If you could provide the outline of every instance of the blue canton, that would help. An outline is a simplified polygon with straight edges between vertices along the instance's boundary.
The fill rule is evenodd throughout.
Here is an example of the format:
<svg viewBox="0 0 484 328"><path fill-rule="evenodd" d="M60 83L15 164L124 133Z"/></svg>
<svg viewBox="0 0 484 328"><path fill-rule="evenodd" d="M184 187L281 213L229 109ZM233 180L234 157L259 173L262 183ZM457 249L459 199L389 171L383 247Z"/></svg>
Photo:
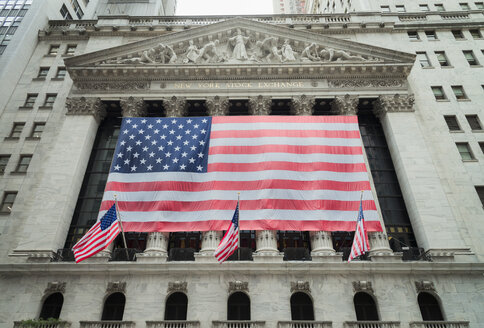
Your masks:
<svg viewBox="0 0 484 328"><path fill-rule="evenodd" d="M103 231L109 228L113 222L117 219L115 205L113 205L105 214L101 219L100 222L101 222L100 225L101 230Z"/></svg>
<svg viewBox="0 0 484 328"><path fill-rule="evenodd" d="M120 133L110 172L121 173L179 172L207 173L208 154L211 123L211 117L158 118L148 118L124 118L121 126Z"/></svg>
<svg viewBox="0 0 484 328"><path fill-rule="evenodd" d="M237 229L239 224L239 204L237 204L236 209L233 216L232 222L234 225L234 229Z"/></svg>

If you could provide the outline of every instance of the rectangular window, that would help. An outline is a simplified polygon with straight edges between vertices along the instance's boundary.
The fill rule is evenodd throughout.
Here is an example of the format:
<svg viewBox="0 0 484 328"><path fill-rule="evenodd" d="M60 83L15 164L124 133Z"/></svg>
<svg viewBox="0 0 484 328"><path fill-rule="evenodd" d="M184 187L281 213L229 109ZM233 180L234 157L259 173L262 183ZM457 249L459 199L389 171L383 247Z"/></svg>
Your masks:
<svg viewBox="0 0 484 328"><path fill-rule="evenodd" d="M405 6L403 5L396 5L396 11L399 12L406 12Z"/></svg>
<svg viewBox="0 0 484 328"><path fill-rule="evenodd" d="M482 35L479 29L473 29L469 30L470 33L474 40L475 39L482 39Z"/></svg>
<svg viewBox="0 0 484 328"><path fill-rule="evenodd" d="M17 192L5 192L3 198L2 202L0 206L0 213L8 214L11 212L15 199L17 195Z"/></svg>
<svg viewBox="0 0 484 328"><path fill-rule="evenodd" d="M32 158L32 155L21 155L15 171L15 172L19 173L23 173L27 172L27 170Z"/></svg>
<svg viewBox="0 0 484 328"><path fill-rule="evenodd" d="M37 77L37 78L41 79L45 79L49 71L49 67L41 67L39 70Z"/></svg>
<svg viewBox="0 0 484 328"><path fill-rule="evenodd" d="M451 87L456 98L458 100L468 99L466 95L462 86L451 86Z"/></svg>
<svg viewBox="0 0 484 328"><path fill-rule="evenodd" d="M432 86L431 88L436 100L443 100L447 99L444 92L442 87L440 86Z"/></svg>
<svg viewBox="0 0 484 328"><path fill-rule="evenodd" d="M60 47L59 45L51 45L49 49L48 55L52 55L53 56L57 55Z"/></svg>
<svg viewBox="0 0 484 328"><path fill-rule="evenodd" d="M408 34L408 38L412 41L420 40L419 36L417 31L408 31L407 34Z"/></svg>
<svg viewBox="0 0 484 328"><path fill-rule="evenodd" d="M482 153L484 154L484 142L479 142L479 145Z"/></svg>
<svg viewBox="0 0 484 328"><path fill-rule="evenodd" d="M457 40L463 40L465 39L463 34L461 30L453 30L451 31L456 41Z"/></svg>
<svg viewBox="0 0 484 328"><path fill-rule="evenodd" d="M33 107L37 98L38 94L28 94L26 100L24 104L24 107L30 108L34 108Z"/></svg>
<svg viewBox="0 0 484 328"><path fill-rule="evenodd" d="M459 3L460 6L462 10L470 10L470 5L469 7L468 3Z"/></svg>
<svg viewBox="0 0 484 328"><path fill-rule="evenodd" d="M74 55L77 47L77 45L67 45L65 55L71 56Z"/></svg>
<svg viewBox="0 0 484 328"><path fill-rule="evenodd" d="M388 6L381 6L381 12L390 12L390 7Z"/></svg>
<svg viewBox="0 0 484 328"><path fill-rule="evenodd" d="M435 5L435 10L438 11L442 12L445 11L444 5L442 4L435 4L434 7Z"/></svg>
<svg viewBox="0 0 484 328"><path fill-rule="evenodd" d="M484 186L475 186L475 188L479 198L480 198L481 202L484 208Z"/></svg>
<svg viewBox="0 0 484 328"><path fill-rule="evenodd" d="M475 159L472 153L468 143L456 143L456 145L461 156L462 160L466 161L467 160L473 160Z"/></svg>
<svg viewBox="0 0 484 328"><path fill-rule="evenodd" d="M444 51L436 51L435 53L438 61L439 61L440 66L443 67L450 66L449 62L446 55Z"/></svg>
<svg viewBox="0 0 484 328"><path fill-rule="evenodd" d="M480 10L484 10L484 3L482 2L475 2L475 4L476 8Z"/></svg>
<svg viewBox="0 0 484 328"><path fill-rule="evenodd" d="M435 31L425 31L426 36L428 40L437 40L437 36Z"/></svg>
<svg viewBox="0 0 484 328"><path fill-rule="evenodd" d="M76 15L79 19L83 19L82 18L84 14L77 0L72 0L70 1L74 9L74 11Z"/></svg>
<svg viewBox="0 0 484 328"><path fill-rule="evenodd" d="M9 138L14 138L18 139L20 136L25 125L24 121L19 123L14 123L12 129L10 133Z"/></svg>
<svg viewBox="0 0 484 328"><path fill-rule="evenodd" d="M69 12L66 6L64 5L66 4L63 4L60 10L60 13L63 19L72 20L72 17Z"/></svg>
<svg viewBox="0 0 484 328"><path fill-rule="evenodd" d="M470 51L463 51L465 58L469 64L470 66L474 66L479 65L479 63L476 58L474 54L473 55L473 51L469 50Z"/></svg>
<svg viewBox="0 0 484 328"><path fill-rule="evenodd" d="M445 115L444 118L449 129L449 131L461 131L461 129L459 125L457 117L454 115Z"/></svg>
<svg viewBox="0 0 484 328"><path fill-rule="evenodd" d="M33 138L40 138L44 130L45 126L45 122L35 122L33 126L33 128L30 137Z"/></svg>
<svg viewBox="0 0 484 328"><path fill-rule="evenodd" d="M429 8L428 4L421 4L419 5L420 11L424 11L425 12L429 11Z"/></svg>
<svg viewBox="0 0 484 328"><path fill-rule="evenodd" d="M47 94L45 100L44 105L42 106L47 107L53 107L55 100L57 95L55 94Z"/></svg>
<svg viewBox="0 0 484 328"><path fill-rule="evenodd" d="M66 75L66 71L65 67L59 67L57 70L57 72L55 78L58 79L64 79Z"/></svg>
<svg viewBox="0 0 484 328"><path fill-rule="evenodd" d="M431 65L430 63L427 55L426 52L417 52L416 55L417 55L417 59L422 67L431 67Z"/></svg>
<svg viewBox="0 0 484 328"><path fill-rule="evenodd" d="M3 175L5 173L6 167L8 163L10 156L11 155L0 155L0 175Z"/></svg>
<svg viewBox="0 0 484 328"><path fill-rule="evenodd" d="M478 131L482 130L482 128L478 115L466 115L466 119L467 119L469 125L473 131Z"/></svg>

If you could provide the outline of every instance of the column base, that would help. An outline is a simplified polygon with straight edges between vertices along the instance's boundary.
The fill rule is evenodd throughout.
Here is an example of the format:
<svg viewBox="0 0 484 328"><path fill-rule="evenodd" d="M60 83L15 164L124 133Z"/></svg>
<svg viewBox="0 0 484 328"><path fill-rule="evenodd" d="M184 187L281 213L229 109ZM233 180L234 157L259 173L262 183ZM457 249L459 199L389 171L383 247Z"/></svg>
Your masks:
<svg viewBox="0 0 484 328"><path fill-rule="evenodd" d="M111 251L109 250L104 250L90 257L83 261L83 263L105 263L109 261L111 257Z"/></svg>
<svg viewBox="0 0 484 328"><path fill-rule="evenodd" d="M205 250L194 254L195 260L196 262L211 263L218 263L218 262L214 255L214 251L209 251Z"/></svg>
<svg viewBox="0 0 484 328"><path fill-rule="evenodd" d="M161 263L166 262L168 257L167 252L152 250L144 251L146 252L136 254L136 262L143 263Z"/></svg>
<svg viewBox="0 0 484 328"><path fill-rule="evenodd" d="M333 252L327 251L322 251L314 252L315 251L311 252L311 256L312 262L327 263L335 263L342 262L342 259L343 253L339 252L331 251Z"/></svg>
<svg viewBox="0 0 484 328"><path fill-rule="evenodd" d="M263 251L259 250L255 253L253 253L253 261L257 263L282 263L283 261L283 254L276 251L270 250L272 251Z"/></svg>
<svg viewBox="0 0 484 328"><path fill-rule="evenodd" d="M371 253L370 251L370 258L372 262L380 262L378 263L385 262L401 262L402 260L402 253L392 253L394 252L388 253L389 252L383 253Z"/></svg>

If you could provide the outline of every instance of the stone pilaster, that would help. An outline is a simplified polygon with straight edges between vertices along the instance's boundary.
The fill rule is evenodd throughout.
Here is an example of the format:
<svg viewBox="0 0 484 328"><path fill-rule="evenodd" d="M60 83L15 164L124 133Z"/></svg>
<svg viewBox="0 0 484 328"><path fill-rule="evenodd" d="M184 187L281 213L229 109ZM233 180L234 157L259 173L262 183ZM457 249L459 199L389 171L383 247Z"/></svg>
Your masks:
<svg viewBox="0 0 484 328"><path fill-rule="evenodd" d="M346 96L338 96L332 101L331 106L333 112L338 115L356 115L357 113L359 99L358 96L352 96L348 94L344 95Z"/></svg>
<svg viewBox="0 0 484 328"><path fill-rule="evenodd" d="M249 97L249 110L251 115L269 115L272 103L272 101L270 97L260 95L253 97Z"/></svg>
<svg viewBox="0 0 484 328"><path fill-rule="evenodd" d="M213 96L215 97L210 97L206 99L206 105L208 109L208 112L210 116L224 116L228 114L229 106L229 100L227 97Z"/></svg>
<svg viewBox="0 0 484 328"><path fill-rule="evenodd" d="M124 98L120 100L120 103L123 117L143 117L147 115L146 105L143 99L141 98L130 97L128 98Z"/></svg>
<svg viewBox="0 0 484 328"><path fill-rule="evenodd" d="M182 117L186 115L186 98L184 97L178 97L174 96L172 97L163 99L163 105L166 112L166 116L169 117Z"/></svg>
<svg viewBox="0 0 484 328"><path fill-rule="evenodd" d="M93 116L98 124L99 124L106 115L106 106L102 102L100 98L73 97L68 97L65 104L67 110L66 115L84 115Z"/></svg>
<svg viewBox="0 0 484 328"><path fill-rule="evenodd" d="M379 96L377 100L373 103L374 107L374 114L381 120L388 112L393 113L414 112L415 110L413 106L415 100L413 95L404 95L397 94L393 95L385 95Z"/></svg>
<svg viewBox="0 0 484 328"><path fill-rule="evenodd" d="M295 97L294 97L291 102L291 108L294 113L294 114L302 116L302 115L309 116L313 114L315 102L315 97L303 95Z"/></svg>

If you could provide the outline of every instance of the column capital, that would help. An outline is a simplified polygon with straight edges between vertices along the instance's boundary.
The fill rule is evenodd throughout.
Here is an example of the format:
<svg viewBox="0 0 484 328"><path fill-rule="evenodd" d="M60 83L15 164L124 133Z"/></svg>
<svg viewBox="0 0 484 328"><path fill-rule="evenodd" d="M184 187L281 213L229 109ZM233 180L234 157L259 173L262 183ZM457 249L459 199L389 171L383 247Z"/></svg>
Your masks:
<svg viewBox="0 0 484 328"><path fill-rule="evenodd" d="M272 102L271 98L267 96L258 95L260 96L249 97L249 110L251 115L269 115Z"/></svg>
<svg viewBox="0 0 484 328"><path fill-rule="evenodd" d="M106 105L102 102L100 98L73 97L68 97L66 100L66 105L67 111L66 115L91 115L95 118L98 123L106 116Z"/></svg>
<svg viewBox="0 0 484 328"><path fill-rule="evenodd" d="M392 95L382 95L378 97L378 99L373 102L374 106L374 112L376 116L380 118L384 117L387 113L392 112L414 112L415 110L413 106L415 99L413 95L407 95L396 94Z"/></svg>
<svg viewBox="0 0 484 328"><path fill-rule="evenodd" d="M225 97L215 96L213 97L209 97L206 99L206 103L208 110L209 115L212 116L224 116L228 114L229 105L229 101L228 97Z"/></svg>
<svg viewBox="0 0 484 328"><path fill-rule="evenodd" d="M146 116L147 112L146 105L143 99L141 98L129 97L127 98L122 98L120 101L121 108L123 117L141 117Z"/></svg>
<svg viewBox="0 0 484 328"><path fill-rule="evenodd" d="M338 115L356 115L358 108L359 98L360 97L347 94L343 96L337 96L331 103L331 105L332 111Z"/></svg>
<svg viewBox="0 0 484 328"><path fill-rule="evenodd" d="M171 96L173 97L163 99L163 105L165 109L167 118L168 117L180 117L185 116L186 112L186 99L185 97L181 97Z"/></svg>
<svg viewBox="0 0 484 328"><path fill-rule="evenodd" d="M315 97L311 96L307 96L303 94L303 95L292 98L291 103L291 108L293 112L297 115L304 115L308 116L313 114L313 108L315 104Z"/></svg>

